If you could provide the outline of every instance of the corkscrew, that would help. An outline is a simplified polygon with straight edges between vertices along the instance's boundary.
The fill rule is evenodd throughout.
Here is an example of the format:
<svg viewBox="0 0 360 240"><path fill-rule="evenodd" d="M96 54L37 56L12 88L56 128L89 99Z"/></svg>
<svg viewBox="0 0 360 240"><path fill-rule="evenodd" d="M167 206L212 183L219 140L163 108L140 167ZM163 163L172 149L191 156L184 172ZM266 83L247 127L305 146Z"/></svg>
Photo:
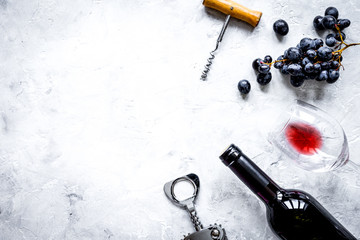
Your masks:
<svg viewBox="0 0 360 240"><path fill-rule="evenodd" d="M205 66L200 79L205 81L210 70L212 64L215 57L215 53L217 50L227 28L231 17L239 19L248 23L254 27L256 27L261 17L262 13L258 11L252 10L230 0L204 0L203 3L204 6L215 9L227 15L227 16L221 30L217 40L215 49L210 52L210 56L207 60L207 64Z"/></svg>
<svg viewBox="0 0 360 240"><path fill-rule="evenodd" d="M225 230L222 226L217 224L211 225L205 228L204 228L200 221L195 208L195 201L199 190L200 184L199 177L195 174L192 173L185 176L181 177L169 182L164 185L164 190L165 194L175 205L184 209L189 213L192 222L196 231L192 234L184 235L184 238L181 240L228 240ZM193 195L183 200L178 199L176 195L174 190L176 184L183 181L186 181L190 183L194 189Z"/></svg>
<svg viewBox="0 0 360 240"><path fill-rule="evenodd" d="M215 53L217 50L227 28L230 20L231 15L227 15L227 16L224 23L218 38L216 44L216 46L214 50L210 52L210 56L207 60L207 64L205 66L201 76L201 80L206 80L208 73L210 70L210 66L211 66L213 61L215 57Z"/></svg>

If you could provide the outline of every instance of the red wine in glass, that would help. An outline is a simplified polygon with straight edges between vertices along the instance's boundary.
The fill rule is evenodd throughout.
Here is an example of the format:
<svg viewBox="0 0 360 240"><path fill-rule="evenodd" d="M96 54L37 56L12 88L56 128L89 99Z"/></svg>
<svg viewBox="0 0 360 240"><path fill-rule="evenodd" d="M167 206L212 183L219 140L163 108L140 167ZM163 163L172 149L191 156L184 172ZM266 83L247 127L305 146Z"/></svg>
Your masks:
<svg viewBox="0 0 360 240"><path fill-rule="evenodd" d="M317 172L321 172L333 170L349 162L349 152L347 139L344 131L339 123L325 112L314 106L299 100L284 110L274 124L274 129L269 135L269 141L282 151L290 159L300 167L307 170Z"/></svg>
<svg viewBox="0 0 360 240"><path fill-rule="evenodd" d="M297 151L301 154L308 155L312 155L316 153L321 147L323 143L320 131L316 128L306 123L297 122L291 123L286 127L285 132L285 136L290 145Z"/></svg>

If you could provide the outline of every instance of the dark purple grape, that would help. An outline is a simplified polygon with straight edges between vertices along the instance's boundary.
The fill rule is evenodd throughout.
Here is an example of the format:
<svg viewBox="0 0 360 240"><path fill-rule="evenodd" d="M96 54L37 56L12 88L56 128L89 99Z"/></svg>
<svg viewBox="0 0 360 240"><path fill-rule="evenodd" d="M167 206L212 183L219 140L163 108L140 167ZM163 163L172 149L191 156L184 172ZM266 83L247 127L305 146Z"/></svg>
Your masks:
<svg viewBox="0 0 360 240"><path fill-rule="evenodd" d="M323 40L318 38L316 38L315 40L314 38L315 48L316 49L317 49L323 46L324 44Z"/></svg>
<svg viewBox="0 0 360 240"><path fill-rule="evenodd" d="M338 20L337 24L340 29L341 30L342 30L350 26L351 22L349 19L338 19Z"/></svg>
<svg viewBox="0 0 360 240"><path fill-rule="evenodd" d="M337 19L339 14L338 10L334 7L329 7L325 10L325 14L323 15L327 16L325 15L330 15L334 17L336 19Z"/></svg>
<svg viewBox="0 0 360 240"><path fill-rule="evenodd" d="M295 76L291 76L290 79L290 84L295 87L299 87L303 84L305 80L304 77Z"/></svg>
<svg viewBox="0 0 360 240"><path fill-rule="evenodd" d="M283 57L286 58L288 50L287 48L284 52L285 53L281 56L285 56Z"/></svg>
<svg viewBox="0 0 360 240"><path fill-rule="evenodd" d="M279 69L281 69L284 64L283 62L275 62L274 64L274 68Z"/></svg>
<svg viewBox="0 0 360 240"><path fill-rule="evenodd" d="M284 56L282 55L278 57L276 62L274 63L274 67L277 69L281 69L284 64L284 62L280 60L283 60L284 58Z"/></svg>
<svg viewBox="0 0 360 240"><path fill-rule="evenodd" d="M252 62L252 68L256 71L258 71L258 67L259 67L262 61L262 59L258 58L256 59Z"/></svg>
<svg viewBox="0 0 360 240"><path fill-rule="evenodd" d="M263 73L264 74L269 72L270 70L270 66L266 64L260 64L259 68L258 66L258 71L259 73Z"/></svg>
<svg viewBox="0 0 360 240"><path fill-rule="evenodd" d="M341 41L340 34L338 31L335 36L335 39L339 41ZM346 38L346 37L345 33L341 32L342 39L345 40Z"/></svg>
<svg viewBox="0 0 360 240"><path fill-rule="evenodd" d="M306 57L302 59L301 64L303 66L307 65L308 63L312 63L312 61L307 57Z"/></svg>
<svg viewBox="0 0 360 240"><path fill-rule="evenodd" d="M281 73L286 75L289 74L288 69L288 67L289 65L284 64L280 70Z"/></svg>
<svg viewBox="0 0 360 240"><path fill-rule="evenodd" d="M310 48L308 49L311 49L316 50L317 48L317 47L316 43L314 39L311 40ZM306 53L306 50L305 51Z"/></svg>
<svg viewBox="0 0 360 240"><path fill-rule="evenodd" d="M341 62L343 59L344 58L340 55L336 54L335 56L334 54L334 60L339 61L337 62Z"/></svg>
<svg viewBox="0 0 360 240"><path fill-rule="evenodd" d="M239 90L241 94L247 94L249 93L251 89L251 85L250 85L249 81L244 79L244 80L239 81L238 86L238 90Z"/></svg>
<svg viewBox="0 0 360 240"><path fill-rule="evenodd" d="M287 70L289 74L294 76L298 76L302 75L302 68L300 64L294 63L289 65Z"/></svg>
<svg viewBox="0 0 360 240"><path fill-rule="evenodd" d="M336 20L333 16L329 15L326 15L322 20L321 22L324 27L324 28L328 29L332 29L334 28L337 21Z"/></svg>
<svg viewBox="0 0 360 240"><path fill-rule="evenodd" d="M278 34L282 35L282 36L286 35L289 31L289 27L287 23L287 22L281 19L277 20L273 25L273 30Z"/></svg>
<svg viewBox="0 0 360 240"><path fill-rule="evenodd" d="M322 69L321 68L321 64L320 63L316 63L315 65L314 63L314 72L316 73L320 73Z"/></svg>
<svg viewBox="0 0 360 240"><path fill-rule="evenodd" d="M340 65L338 61L330 61L330 68L333 69L338 69Z"/></svg>
<svg viewBox="0 0 360 240"><path fill-rule="evenodd" d="M264 58L264 62L267 63L271 63L272 61L272 57L270 55L266 55Z"/></svg>
<svg viewBox="0 0 360 240"><path fill-rule="evenodd" d="M306 51L306 54L309 59L314 59L317 55L316 51L312 49L310 49Z"/></svg>
<svg viewBox="0 0 360 240"><path fill-rule="evenodd" d="M316 16L313 21L313 25L316 30L323 30L325 29L323 25L322 26L322 21L323 17L321 16Z"/></svg>
<svg viewBox="0 0 360 240"><path fill-rule="evenodd" d="M335 34L331 33L332 34L328 34L326 37L325 42L327 46L331 47L335 46L335 45L337 42L335 38Z"/></svg>
<svg viewBox="0 0 360 240"><path fill-rule="evenodd" d="M308 38L303 38L302 40L301 38L300 45L300 49L304 51L308 51L306 50L311 49L312 44L314 47L315 45L313 45L313 41L312 39Z"/></svg>
<svg viewBox="0 0 360 240"><path fill-rule="evenodd" d="M306 73L310 73L314 72L314 65L313 64L309 62L310 63L308 63L304 66L304 70Z"/></svg>
<svg viewBox="0 0 360 240"><path fill-rule="evenodd" d="M258 74L257 78L257 82L261 85L266 85L271 81L272 77L272 76L271 72L269 72L265 74L259 73L261 74Z"/></svg>
<svg viewBox="0 0 360 240"><path fill-rule="evenodd" d="M322 70L326 70L330 69L330 65L329 62L321 62L320 65L321 63L321 68Z"/></svg>
<svg viewBox="0 0 360 240"><path fill-rule="evenodd" d="M327 83L333 83L337 81L340 75L339 71L338 70L330 69L328 75Z"/></svg>
<svg viewBox="0 0 360 240"><path fill-rule="evenodd" d="M317 79L316 77L316 80L321 81L326 81L328 78L328 71L326 70L322 70L324 71L321 71L318 77Z"/></svg>
<svg viewBox="0 0 360 240"><path fill-rule="evenodd" d="M293 62L298 62L296 61L300 60L301 56L301 52L299 48L294 47L290 47L285 53L284 56L287 60L288 59Z"/></svg>
<svg viewBox="0 0 360 240"><path fill-rule="evenodd" d="M331 49L327 47L320 47L317 54L320 61L327 61L331 59L332 59L332 49Z"/></svg>

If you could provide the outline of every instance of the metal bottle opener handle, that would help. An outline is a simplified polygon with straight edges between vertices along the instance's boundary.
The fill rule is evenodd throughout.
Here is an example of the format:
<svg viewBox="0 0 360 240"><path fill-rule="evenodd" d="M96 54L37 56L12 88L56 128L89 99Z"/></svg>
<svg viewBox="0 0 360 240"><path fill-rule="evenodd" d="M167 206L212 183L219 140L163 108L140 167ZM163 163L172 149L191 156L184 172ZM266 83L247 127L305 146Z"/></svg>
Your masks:
<svg viewBox="0 0 360 240"><path fill-rule="evenodd" d="M195 228L196 232L192 233L187 236L184 235L184 240L227 240L225 229L222 228L221 225L214 224L204 229L197 215L195 208L195 201L199 190L200 184L199 177L195 174L192 173L185 176L181 177L169 182L164 185L164 191L169 200L173 202L177 206L186 210L189 214L192 222ZM193 186L194 190L193 194L187 198L183 200L178 199L174 191L176 184L183 181L187 181Z"/></svg>

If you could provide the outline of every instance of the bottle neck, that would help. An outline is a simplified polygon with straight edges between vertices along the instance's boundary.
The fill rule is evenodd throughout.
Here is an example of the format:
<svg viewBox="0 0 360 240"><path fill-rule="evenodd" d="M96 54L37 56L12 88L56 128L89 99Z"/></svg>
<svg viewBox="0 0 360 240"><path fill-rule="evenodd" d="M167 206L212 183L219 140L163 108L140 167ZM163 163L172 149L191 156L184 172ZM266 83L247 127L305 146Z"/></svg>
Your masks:
<svg viewBox="0 0 360 240"><path fill-rule="evenodd" d="M253 162L245 155L241 151L238 147L232 144L220 157L224 164L230 168L237 176L237 177L249 187L266 205L277 197L277 192L282 189L273 181Z"/></svg>

